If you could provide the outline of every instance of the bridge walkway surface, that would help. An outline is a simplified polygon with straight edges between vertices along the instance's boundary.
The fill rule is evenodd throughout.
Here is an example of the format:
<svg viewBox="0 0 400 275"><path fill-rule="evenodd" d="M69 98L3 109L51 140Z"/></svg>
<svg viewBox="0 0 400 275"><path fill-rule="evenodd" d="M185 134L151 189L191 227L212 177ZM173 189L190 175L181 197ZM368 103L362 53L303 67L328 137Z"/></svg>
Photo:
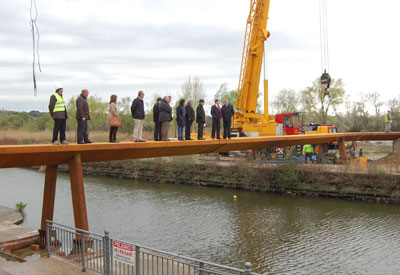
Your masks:
<svg viewBox="0 0 400 275"><path fill-rule="evenodd" d="M42 214L41 229L39 230L42 246L46 246L45 241L46 220L53 221L57 172L58 165L68 163L70 174L71 189L75 226L77 228L89 231L88 221L81 163L146 158L225 152L243 150L249 150L309 144L321 144L322 152L329 142L338 142L340 157L346 159L345 141L385 141L390 140L394 141L393 148L400 151L400 132L367 132L363 133L339 133L329 134L268 136L235 138L228 140L205 140L157 142L152 141L143 143L124 142L120 143L97 143L80 145L76 144L64 145L6 145L0 146L0 168L37 166L45 165L46 167Z"/></svg>
<svg viewBox="0 0 400 275"><path fill-rule="evenodd" d="M153 141L140 143L127 142L115 143L105 143L58 145L45 144L35 145L6 145L0 146L0 168L21 167L45 165L52 165L67 164L75 155L79 154L81 162L94 162L118 160L161 157L223 152L242 150L248 150L309 144L324 144L332 142L360 141L373 140L395 140L400 137L400 132L393 132L389 133L379 132L374 133L345 133L329 134L268 136L256 137L234 138L230 140L205 140L157 142Z"/></svg>

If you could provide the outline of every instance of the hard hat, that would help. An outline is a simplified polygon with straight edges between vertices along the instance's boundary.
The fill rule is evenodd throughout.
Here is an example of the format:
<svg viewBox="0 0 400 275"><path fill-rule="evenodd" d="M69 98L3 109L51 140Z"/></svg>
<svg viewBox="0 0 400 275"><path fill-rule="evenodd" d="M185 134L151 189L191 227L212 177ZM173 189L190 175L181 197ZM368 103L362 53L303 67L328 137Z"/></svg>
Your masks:
<svg viewBox="0 0 400 275"><path fill-rule="evenodd" d="M58 83L54 85L54 90L57 91L58 89L62 89L63 87L64 86L60 83Z"/></svg>

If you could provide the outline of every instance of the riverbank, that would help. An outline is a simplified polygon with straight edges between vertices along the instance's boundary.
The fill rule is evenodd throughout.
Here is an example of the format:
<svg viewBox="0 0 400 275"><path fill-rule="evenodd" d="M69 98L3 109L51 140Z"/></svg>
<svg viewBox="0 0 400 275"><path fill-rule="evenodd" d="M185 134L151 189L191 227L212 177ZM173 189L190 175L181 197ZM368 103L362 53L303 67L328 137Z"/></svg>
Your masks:
<svg viewBox="0 0 400 275"><path fill-rule="evenodd" d="M38 231L17 225L23 221L23 218L19 211L6 207L0 206L0 274L25 274L29 275L40 274L82 274L81 267L54 258L40 257L37 259L28 261L9 252L20 248L28 247L32 244L37 241L38 235ZM89 271L85 274L95 274L97 273Z"/></svg>
<svg viewBox="0 0 400 275"><path fill-rule="evenodd" d="M95 163L83 163L83 173L86 175L133 179L142 181L224 188L245 190L257 192L280 193L295 196L301 196L339 198L350 200L356 200L372 202L381 202L395 204L400 204L400 175L395 173L388 173L376 168L362 169L358 167L333 165L301 164L265 164L257 162L235 161L214 161L200 162L197 157L176 157L141 160L133 160ZM58 168L62 171L68 171L68 166L63 165Z"/></svg>
<svg viewBox="0 0 400 275"><path fill-rule="evenodd" d="M0 206L0 256L2 256L3 251L14 250L20 248L29 246L33 243L37 241L38 237L38 231L20 226L17 224L22 224L23 218L21 214L18 210Z"/></svg>

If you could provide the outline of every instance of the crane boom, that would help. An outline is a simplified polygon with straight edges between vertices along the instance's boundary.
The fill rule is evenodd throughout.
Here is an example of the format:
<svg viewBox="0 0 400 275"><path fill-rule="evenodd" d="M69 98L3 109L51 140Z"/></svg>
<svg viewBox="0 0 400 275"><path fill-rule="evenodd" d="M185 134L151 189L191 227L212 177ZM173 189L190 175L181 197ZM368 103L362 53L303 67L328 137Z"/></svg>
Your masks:
<svg viewBox="0 0 400 275"><path fill-rule="evenodd" d="M268 115L268 82L264 79L264 115L256 113L258 94L262 64L264 53L264 42L270 35L266 28L268 17L270 0L250 0L250 11L247 19L242 58L240 73L236 106L238 112L235 114L233 122L233 131L252 133L257 133L260 135L267 135L276 134L276 124L273 118Z"/></svg>

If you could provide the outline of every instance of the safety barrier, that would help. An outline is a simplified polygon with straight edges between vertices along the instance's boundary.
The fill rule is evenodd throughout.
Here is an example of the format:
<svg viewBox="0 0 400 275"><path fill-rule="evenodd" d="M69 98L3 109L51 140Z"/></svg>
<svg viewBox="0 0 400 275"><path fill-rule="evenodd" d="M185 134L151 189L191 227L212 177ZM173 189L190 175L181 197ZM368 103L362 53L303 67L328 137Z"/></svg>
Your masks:
<svg viewBox="0 0 400 275"><path fill-rule="evenodd" d="M261 274L251 272L251 263L245 263L245 269L238 269L182 256L175 254L120 240L110 238L109 233L105 231L103 236L101 235L63 225L50 221L46 221L46 234L47 250L48 256L52 255L58 257L75 264L82 266L82 271L89 270L108 275L120 274L145 275L161 274L174 275L196 275L226 275L231 274L240 275L259 275Z"/></svg>

